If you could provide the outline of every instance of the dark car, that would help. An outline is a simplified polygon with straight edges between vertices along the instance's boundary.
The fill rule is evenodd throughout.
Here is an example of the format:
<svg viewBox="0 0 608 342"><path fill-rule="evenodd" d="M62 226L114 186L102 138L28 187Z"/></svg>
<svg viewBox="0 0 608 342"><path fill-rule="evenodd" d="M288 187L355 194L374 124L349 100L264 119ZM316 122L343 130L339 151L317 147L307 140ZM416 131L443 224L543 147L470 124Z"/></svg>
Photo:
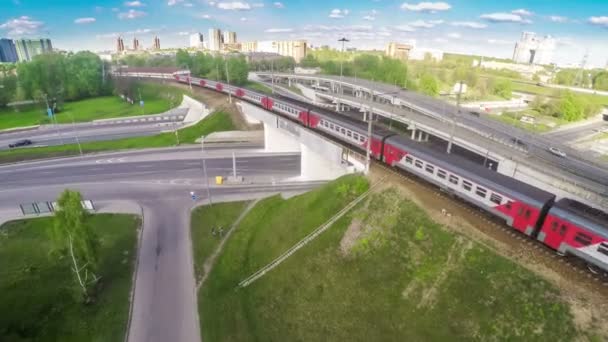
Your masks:
<svg viewBox="0 0 608 342"><path fill-rule="evenodd" d="M23 139L15 142L11 144L9 144L9 148L13 148L23 146L31 145L32 143L32 141L27 139Z"/></svg>
<svg viewBox="0 0 608 342"><path fill-rule="evenodd" d="M528 147L527 144L520 139L515 137L512 137L510 140L511 144L515 145L519 147L527 150Z"/></svg>

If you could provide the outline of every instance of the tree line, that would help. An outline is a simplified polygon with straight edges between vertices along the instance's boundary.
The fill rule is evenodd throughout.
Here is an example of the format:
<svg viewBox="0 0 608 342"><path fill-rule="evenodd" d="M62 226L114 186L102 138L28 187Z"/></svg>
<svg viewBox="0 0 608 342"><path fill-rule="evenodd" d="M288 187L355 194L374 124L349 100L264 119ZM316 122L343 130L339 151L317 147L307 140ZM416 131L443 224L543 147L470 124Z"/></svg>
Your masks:
<svg viewBox="0 0 608 342"><path fill-rule="evenodd" d="M112 90L111 82L102 72L109 72L98 55L84 50L83 52L63 54L59 53L48 53L35 56L32 61L6 66L2 70L2 94L0 98L0 107L6 106L10 101L17 99L31 99L43 102L47 100L58 103L111 94Z"/></svg>

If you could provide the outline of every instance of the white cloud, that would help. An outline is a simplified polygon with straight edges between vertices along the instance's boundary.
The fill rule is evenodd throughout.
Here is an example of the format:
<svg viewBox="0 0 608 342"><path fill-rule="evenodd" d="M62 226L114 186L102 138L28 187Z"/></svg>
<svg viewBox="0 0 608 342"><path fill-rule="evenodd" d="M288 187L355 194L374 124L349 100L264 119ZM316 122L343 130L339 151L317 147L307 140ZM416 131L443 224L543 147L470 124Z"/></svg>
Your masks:
<svg viewBox="0 0 608 342"><path fill-rule="evenodd" d="M521 9L517 9L510 12L513 14L514 14L522 16L532 16L534 13L522 8Z"/></svg>
<svg viewBox="0 0 608 342"><path fill-rule="evenodd" d="M131 9L127 12L122 12L118 14L118 18L121 19L135 19L147 15L147 13L145 12L132 9Z"/></svg>
<svg viewBox="0 0 608 342"><path fill-rule="evenodd" d="M185 1L183 0L169 0L167 3L168 6L174 6L180 3L182 3Z"/></svg>
<svg viewBox="0 0 608 342"><path fill-rule="evenodd" d="M252 6L250 7L255 8L263 8L265 6L264 3L254 3L250 5Z"/></svg>
<svg viewBox="0 0 608 342"><path fill-rule="evenodd" d="M553 22L560 23L564 23L569 21L570 20L566 17L555 15L551 15L553 16L549 16L549 20Z"/></svg>
<svg viewBox="0 0 608 342"><path fill-rule="evenodd" d="M606 28L608 28L608 16L593 16L588 19L589 23Z"/></svg>
<svg viewBox="0 0 608 342"><path fill-rule="evenodd" d="M231 2L221 2L217 3L217 8L225 10L246 11L251 10L252 6L249 3L245 2L237 1L233 1Z"/></svg>
<svg viewBox="0 0 608 342"><path fill-rule="evenodd" d="M489 39L488 38L487 43L497 45L510 45L514 43L511 41L499 39Z"/></svg>
<svg viewBox="0 0 608 342"><path fill-rule="evenodd" d="M178 32L177 35L181 36L185 36L190 35L190 32L184 31L180 31L182 32Z"/></svg>
<svg viewBox="0 0 608 342"><path fill-rule="evenodd" d="M531 23L531 21L522 17L522 16L517 14L500 12L495 13L483 14L479 17L491 22L498 23L518 23L527 24Z"/></svg>
<svg viewBox="0 0 608 342"><path fill-rule="evenodd" d="M454 39L458 39L462 38L462 35L460 33L454 32L452 33L447 34L447 37L450 38Z"/></svg>
<svg viewBox="0 0 608 342"><path fill-rule="evenodd" d="M246 17L242 17L241 16L240 21L245 22L248 20Z"/></svg>
<svg viewBox="0 0 608 342"><path fill-rule="evenodd" d="M462 21L458 22L452 22L451 24L452 26L469 28L474 29L482 29L487 27L487 25L483 23L474 22L470 21Z"/></svg>
<svg viewBox="0 0 608 342"><path fill-rule="evenodd" d="M207 20L212 18L211 15L203 13L202 13L198 15L197 16L197 17L203 19L207 19Z"/></svg>
<svg viewBox="0 0 608 342"><path fill-rule="evenodd" d="M434 42L441 43L446 43L448 40L447 39L438 37L438 38L433 39Z"/></svg>
<svg viewBox="0 0 608 342"><path fill-rule="evenodd" d="M87 24L96 22L96 19L92 17L86 17L84 18L78 18L74 20L74 23L77 24Z"/></svg>
<svg viewBox="0 0 608 342"><path fill-rule="evenodd" d="M397 25L399 26L394 26L394 29L398 31L407 32L413 32L417 30L409 25Z"/></svg>
<svg viewBox="0 0 608 342"><path fill-rule="evenodd" d="M11 19L0 25L0 29L7 30L9 35L24 35L37 33L38 29L42 27L44 23L39 21L34 20L28 16L22 16L18 18Z"/></svg>
<svg viewBox="0 0 608 342"><path fill-rule="evenodd" d="M274 2L273 5L276 8L282 9L284 8L284 4L280 2Z"/></svg>
<svg viewBox="0 0 608 342"><path fill-rule="evenodd" d="M100 6L95 6L94 8L95 12L100 13L104 11L104 7Z"/></svg>
<svg viewBox="0 0 608 342"><path fill-rule="evenodd" d="M124 6L129 7L142 7L146 5L140 1L136 0L134 1L128 1L124 2Z"/></svg>
<svg viewBox="0 0 608 342"><path fill-rule="evenodd" d="M415 28L432 28L444 22L443 20L435 20L427 21L421 20L417 20L408 24L412 27Z"/></svg>
<svg viewBox="0 0 608 342"><path fill-rule="evenodd" d="M372 10L368 12L364 12L365 15L364 15L362 19L369 21L373 21L375 20L378 13L378 11L374 9L372 9Z"/></svg>
<svg viewBox="0 0 608 342"><path fill-rule="evenodd" d="M401 9L406 10L418 12L426 12L435 13L439 11L446 11L451 9L451 5L445 2L421 2L417 4L404 3L401 5Z"/></svg>
<svg viewBox="0 0 608 342"><path fill-rule="evenodd" d="M370 15L367 15L363 16L363 19L369 21L374 21L376 18L374 16Z"/></svg>
<svg viewBox="0 0 608 342"><path fill-rule="evenodd" d="M351 12L347 9L334 9L330 12L329 17L330 18L339 19L343 18L349 14Z"/></svg>
<svg viewBox="0 0 608 342"><path fill-rule="evenodd" d="M119 8L118 8L115 7L110 10L113 12L119 12Z"/></svg>
<svg viewBox="0 0 608 342"><path fill-rule="evenodd" d="M264 31L266 33L288 33L293 32L293 29L291 28L271 28Z"/></svg>
<svg viewBox="0 0 608 342"><path fill-rule="evenodd" d="M120 36L120 33L112 32L114 33L97 34L96 37L98 39L102 39L115 38Z"/></svg>

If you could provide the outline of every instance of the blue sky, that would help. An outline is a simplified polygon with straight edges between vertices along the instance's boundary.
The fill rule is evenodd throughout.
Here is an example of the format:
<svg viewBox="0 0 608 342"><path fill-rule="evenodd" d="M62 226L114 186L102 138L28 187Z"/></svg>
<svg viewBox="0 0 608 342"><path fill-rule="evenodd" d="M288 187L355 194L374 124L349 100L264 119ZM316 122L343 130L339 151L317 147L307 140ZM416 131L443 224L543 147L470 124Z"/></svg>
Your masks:
<svg viewBox="0 0 608 342"><path fill-rule="evenodd" d="M608 59L608 0L585 0L569 1L539 0L481 1L475 0L415 1L366 0L346 1L332 0L284 1L134 0L121 1L115 0L0 0L0 37L50 37L56 47L71 50L113 50L116 36L123 35L129 42L136 35L144 46L150 46L154 35L158 35L164 48L188 45L188 34L199 31L207 38L207 30L212 27L236 31L240 41L252 40L305 38L314 46L326 45L338 46L337 39L344 35L351 40L350 46L368 49L382 49L388 41L412 42L419 46L454 52L510 57L515 43L523 31L532 31L542 35L548 34L556 38L557 46L554 61L561 64L580 62L586 50L590 51L589 63L598 66L605 66Z"/></svg>

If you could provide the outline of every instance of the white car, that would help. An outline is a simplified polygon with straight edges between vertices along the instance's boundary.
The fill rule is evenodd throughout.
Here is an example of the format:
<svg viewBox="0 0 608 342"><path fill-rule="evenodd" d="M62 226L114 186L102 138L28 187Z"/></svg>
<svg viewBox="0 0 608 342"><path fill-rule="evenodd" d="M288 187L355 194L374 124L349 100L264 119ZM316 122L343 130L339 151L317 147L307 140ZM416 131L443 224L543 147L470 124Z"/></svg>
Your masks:
<svg viewBox="0 0 608 342"><path fill-rule="evenodd" d="M562 151L555 147L551 147L547 150L551 153L557 156L564 158L566 158L566 153Z"/></svg>

